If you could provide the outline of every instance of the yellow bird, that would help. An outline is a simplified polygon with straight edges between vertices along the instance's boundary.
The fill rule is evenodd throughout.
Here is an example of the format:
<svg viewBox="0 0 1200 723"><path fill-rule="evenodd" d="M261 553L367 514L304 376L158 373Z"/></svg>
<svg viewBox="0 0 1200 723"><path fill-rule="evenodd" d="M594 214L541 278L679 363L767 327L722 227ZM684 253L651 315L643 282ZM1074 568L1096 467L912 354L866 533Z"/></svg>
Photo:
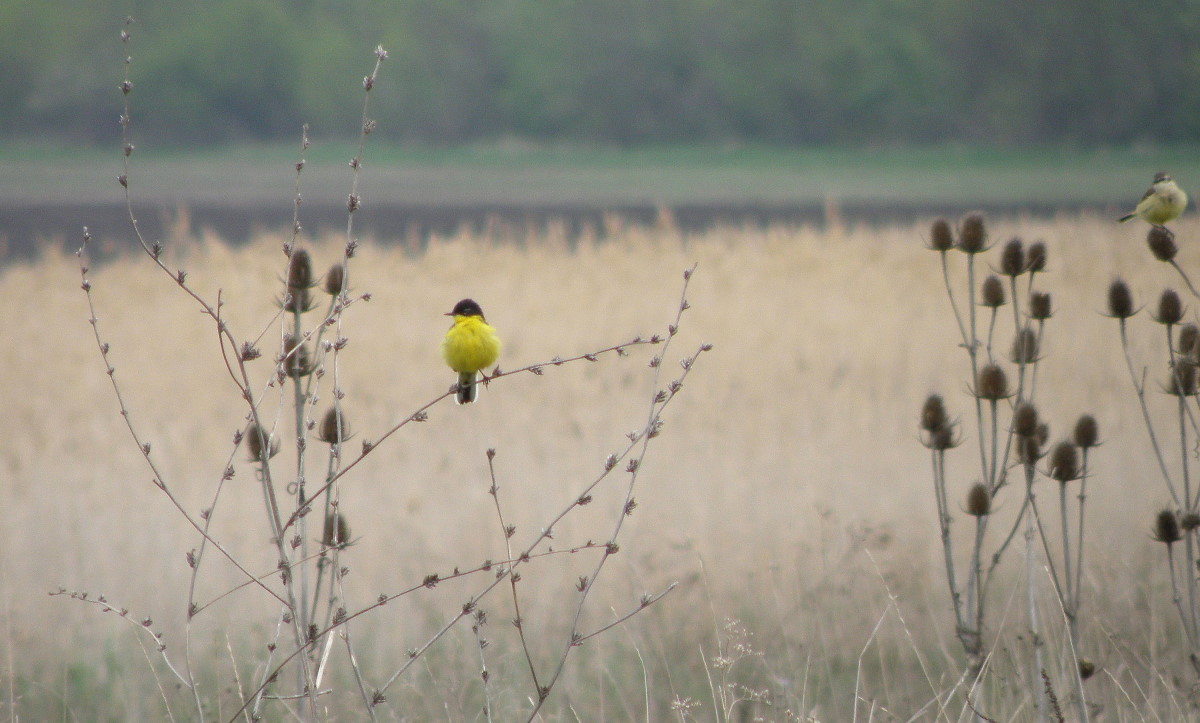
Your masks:
<svg viewBox="0 0 1200 723"><path fill-rule="evenodd" d="M1123 216L1117 221L1125 222L1135 218L1140 218L1155 226L1160 226L1179 217L1189 203L1187 195L1166 172L1159 172L1155 175L1152 185L1146 192L1132 213Z"/></svg>
<svg viewBox="0 0 1200 723"><path fill-rule="evenodd" d="M470 298L459 301L447 316L452 316L455 321L444 337L441 348L444 360L459 375L456 400L459 405L474 402L477 397L477 373L494 364L498 358L501 348L501 343L493 328L487 324L479 304Z"/></svg>

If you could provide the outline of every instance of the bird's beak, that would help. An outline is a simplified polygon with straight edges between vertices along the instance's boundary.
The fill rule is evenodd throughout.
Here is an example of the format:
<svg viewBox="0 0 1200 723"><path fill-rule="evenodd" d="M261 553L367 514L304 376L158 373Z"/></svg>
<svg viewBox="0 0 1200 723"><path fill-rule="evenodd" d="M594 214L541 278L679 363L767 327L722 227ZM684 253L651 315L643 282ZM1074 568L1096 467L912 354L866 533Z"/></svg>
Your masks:
<svg viewBox="0 0 1200 723"><path fill-rule="evenodd" d="M452 312L447 312L442 315L449 316L454 316L454 313Z"/></svg>

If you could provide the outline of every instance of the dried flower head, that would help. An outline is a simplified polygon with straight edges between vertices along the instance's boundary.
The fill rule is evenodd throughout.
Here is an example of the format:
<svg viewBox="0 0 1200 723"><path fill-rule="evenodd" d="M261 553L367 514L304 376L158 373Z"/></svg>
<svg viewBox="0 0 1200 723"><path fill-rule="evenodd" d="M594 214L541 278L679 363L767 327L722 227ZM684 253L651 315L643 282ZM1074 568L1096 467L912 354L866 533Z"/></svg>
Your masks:
<svg viewBox="0 0 1200 723"><path fill-rule="evenodd" d="M1050 477L1064 483L1079 478L1080 474L1079 470L1078 449L1072 442L1062 441L1056 445L1050 455L1049 472Z"/></svg>
<svg viewBox="0 0 1200 723"><path fill-rule="evenodd" d="M1166 262L1173 260L1177 253L1178 248L1171 232L1164 227L1152 224L1147 237L1147 243L1154 257L1159 261Z"/></svg>
<svg viewBox="0 0 1200 723"><path fill-rule="evenodd" d="M1010 357L1013 362L1019 364L1033 364L1039 359L1039 340L1037 334L1028 327L1023 327L1015 336L1010 352Z"/></svg>
<svg viewBox="0 0 1200 723"><path fill-rule="evenodd" d="M1180 297L1173 289L1165 289L1160 296L1157 312L1154 319L1161 324L1170 325L1178 323L1183 318L1184 310Z"/></svg>
<svg viewBox="0 0 1200 723"><path fill-rule="evenodd" d="M1002 283L998 277L994 275L987 276L982 284L980 293L981 303L984 307L997 308L1006 303L1004 287Z"/></svg>
<svg viewBox="0 0 1200 723"><path fill-rule="evenodd" d="M1006 243L1002 252L1000 268L1002 273L1007 276L1014 277L1021 275L1026 269L1026 261L1023 243L1021 239L1014 237Z"/></svg>
<svg viewBox="0 0 1200 723"><path fill-rule="evenodd" d="M929 248L936 251L942 252L947 251L952 248L954 244L951 229L949 223L944 219L940 218L934 221L931 229L930 244Z"/></svg>
<svg viewBox="0 0 1200 723"><path fill-rule="evenodd" d="M345 548L349 543L351 531L345 516L339 511L326 516L323 533L322 542L326 547Z"/></svg>
<svg viewBox="0 0 1200 723"><path fill-rule="evenodd" d="M349 425L342 410L338 407L331 407L324 416L318 431L318 440L330 444L335 444L343 442L351 436Z"/></svg>
<svg viewBox="0 0 1200 723"><path fill-rule="evenodd" d="M1200 327L1192 323L1180 325L1177 342L1177 353L1193 358L1197 350L1197 345L1200 340Z"/></svg>
<svg viewBox="0 0 1200 723"><path fill-rule="evenodd" d="M1173 510L1168 509L1164 509L1157 514L1153 531L1152 536L1154 540L1170 545L1181 540L1181 535L1179 522Z"/></svg>
<svg viewBox="0 0 1200 723"><path fill-rule="evenodd" d="M1096 667L1094 663L1088 659L1080 658L1078 661L1078 665L1079 675L1082 680L1087 680L1094 675L1096 671Z"/></svg>
<svg viewBox="0 0 1200 723"><path fill-rule="evenodd" d="M958 247L961 251L970 254L975 254L986 250L986 233L983 216L979 213L971 213L964 217L960 224Z"/></svg>
<svg viewBox="0 0 1200 723"><path fill-rule="evenodd" d="M1033 273L1038 273L1045 270L1047 263L1047 249L1046 244L1042 241L1037 241L1030 245L1026 253L1026 259L1027 269Z"/></svg>
<svg viewBox="0 0 1200 723"><path fill-rule="evenodd" d="M979 370L975 391L976 395L982 399L994 401L1008 397L1007 379L1006 374L998 365L988 364Z"/></svg>
<svg viewBox="0 0 1200 723"><path fill-rule="evenodd" d="M1051 295L1047 292L1031 292L1029 303L1030 309L1030 317L1034 320L1043 321L1052 317L1052 310Z"/></svg>
<svg viewBox="0 0 1200 723"><path fill-rule="evenodd" d="M308 348L299 342L295 336L289 334L284 338L283 349L284 354L279 361L283 364L284 371L286 375L293 378L306 376L312 373L313 369Z"/></svg>
<svg viewBox="0 0 1200 723"><path fill-rule="evenodd" d="M324 278L323 289L326 293L332 296L336 296L346 289L346 269L344 264L339 262L332 265L327 272Z"/></svg>
<svg viewBox="0 0 1200 723"><path fill-rule="evenodd" d="M280 442L278 438L272 438L262 426L253 423L246 429L245 440L250 461L263 461L264 450L267 450L266 458L268 459L276 455L280 448Z"/></svg>
<svg viewBox="0 0 1200 723"><path fill-rule="evenodd" d="M297 290L311 288L313 284L312 260L308 251L304 249L294 249L291 253L288 270L287 285L289 292L293 292Z"/></svg>
<svg viewBox="0 0 1200 723"><path fill-rule="evenodd" d="M1017 456L1021 464L1030 466L1035 465L1042 457L1042 442L1037 434L1029 436L1017 436Z"/></svg>
<svg viewBox="0 0 1200 723"><path fill-rule="evenodd" d="M991 496L986 486L981 483L975 483L968 492L966 507L968 514L977 517L982 517L990 514L991 509Z"/></svg>
<svg viewBox="0 0 1200 723"><path fill-rule="evenodd" d="M937 394L931 394L926 400L923 406L921 416L921 428L926 431L931 432L935 432L948 426L948 419L943 400L941 396Z"/></svg>
<svg viewBox="0 0 1200 723"><path fill-rule="evenodd" d="M1190 532L1200 526L1200 514L1194 512L1190 512L1182 515L1180 519L1180 526L1184 532Z"/></svg>
<svg viewBox="0 0 1200 723"><path fill-rule="evenodd" d="M1034 405L1028 401L1024 401L1019 404L1014 413L1013 418L1013 431L1018 435L1026 437L1036 436L1038 423L1038 414Z"/></svg>
<svg viewBox="0 0 1200 723"><path fill-rule="evenodd" d="M1085 449L1091 448L1098 445L1098 424L1094 416L1088 414L1084 414L1078 418L1074 429L1073 438L1074 443L1079 447Z"/></svg>
<svg viewBox="0 0 1200 723"><path fill-rule="evenodd" d="M1122 280L1118 278L1111 283L1108 292L1108 305L1109 315L1115 318L1122 319L1131 317L1135 312L1132 294L1127 284Z"/></svg>
<svg viewBox="0 0 1200 723"><path fill-rule="evenodd" d="M1167 393L1179 397L1188 397L1197 395L1197 367L1192 364L1174 364L1171 370L1166 389Z"/></svg>

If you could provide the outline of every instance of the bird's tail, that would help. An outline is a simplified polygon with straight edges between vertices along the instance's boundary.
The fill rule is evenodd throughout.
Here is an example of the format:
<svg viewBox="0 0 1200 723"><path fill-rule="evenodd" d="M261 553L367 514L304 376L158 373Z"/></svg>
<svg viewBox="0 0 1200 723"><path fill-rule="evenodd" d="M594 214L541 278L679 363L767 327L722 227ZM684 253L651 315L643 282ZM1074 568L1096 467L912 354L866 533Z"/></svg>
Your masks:
<svg viewBox="0 0 1200 723"><path fill-rule="evenodd" d="M457 395L456 400L458 404L466 404L474 402L477 398L478 390L476 383L476 372L460 372Z"/></svg>
<svg viewBox="0 0 1200 723"><path fill-rule="evenodd" d="M1122 223L1126 222L1135 218L1136 214L1130 213L1116 220Z"/></svg>

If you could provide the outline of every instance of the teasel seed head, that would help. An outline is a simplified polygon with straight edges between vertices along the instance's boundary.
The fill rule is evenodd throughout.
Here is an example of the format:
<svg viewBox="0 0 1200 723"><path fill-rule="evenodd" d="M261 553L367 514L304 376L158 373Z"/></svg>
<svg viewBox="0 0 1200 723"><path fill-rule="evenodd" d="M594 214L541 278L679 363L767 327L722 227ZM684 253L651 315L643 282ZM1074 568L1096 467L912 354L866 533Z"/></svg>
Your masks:
<svg viewBox="0 0 1200 723"><path fill-rule="evenodd" d="M1098 446L1098 424L1094 416L1088 414L1084 414L1077 419L1073 434L1073 441L1079 448L1088 449Z"/></svg>
<svg viewBox="0 0 1200 723"><path fill-rule="evenodd" d="M1003 249L1001 259L1001 273L1007 276L1014 277L1018 276L1025 272L1027 263L1023 243L1020 238L1014 237L1006 243Z"/></svg>
<svg viewBox="0 0 1200 723"><path fill-rule="evenodd" d="M1080 658L1078 661L1078 665L1079 675L1081 680L1087 680L1094 675L1096 671L1096 667L1094 663L1088 659Z"/></svg>
<svg viewBox="0 0 1200 723"><path fill-rule="evenodd" d="M935 394L931 394L926 400L923 406L921 416L921 428L926 431L932 433L949 426L949 422L941 395Z"/></svg>
<svg viewBox="0 0 1200 723"><path fill-rule="evenodd" d="M1197 367L1189 363L1181 363L1172 366L1166 389L1167 393L1179 397L1188 397L1197 395Z"/></svg>
<svg viewBox="0 0 1200 723"><path fill-rule="evenodd" d="M1048 256L1046 244L1042 241L1036 241L1028 247L1026 254L1026 268L1033 273L1038 273L1045 270Z"/></svg>
<svg viewBox="0 0 1200 723"><path fill-rule="evenodd" d="M326 516L325 521L322 542L325 546L343 549L348 546L351 532L345 515L339 512L335 512Z"/></svg>
<svg viewBox="0 0 1200 723"><path fill-rule="evenodd" d="M313 274L311 257L308 251L304 249L298 248L292 250L288 270L287 285L289 293L294 293L298 290L312 288L313 284Z"/></svg>
<svg viewBox="0 0 1200 723"><path fill-rule="evenodd" d="M1177 354L1187 357L1191 361L1195 362L1200 361L1200 359L1197 355L1200 350L1200 327L1192 323L1180 325L1177 340Z"/></svg>
<svg viewBox="0 0 1200 723"><path fill-rule="evenodd" d="M339 444L350 438L351 434L349 425L344 413L339 407L330 407L324 416L318 431L318 440L330 444ZM340 423L340 435L339 432L339 421Z"/></svg>
<svg viewBox="0 0 1200 723"><path fill-rule="evenodd" d="M285 358L281 359L286 376L294 378L308 376L313 370L308 348L299 342L295 336L289 334L285 337L283 348Z"/></svg>
<svg viewBox="0 0 1200 723"><path fill-rule="evenodd" d="M346 289L346 269L344 263L339 262L332 265L327 272L324 278L323 289L326 293L332 296L336 296Z"/></svg>
<svg viewBox="0 0 1200 723"><path fill-rule="evenodd" d="M1013 430L1017 435L1025 437L1031 437L1036 435L1038 423L1038 414L1036 408L1032 403L1026 401L1020 403L1016 409L1013 416Z"/></svg>
<svg viewBox="0 0 1200 723"><path fill-rule="evenodd" d="M1177 292L1172 289L1165 289L1160 296L1157 312L1154 318L1157 322L1166 325L1172 325L1177 323L1183 318L1184 310L1181 300Z"/></svg>
<svg viewBox="0 0 1200 723"><path fill-rule="evenodd" d="M1042 456L1041 443L1036 434L1029 436L1019 436L1016 438L1017 442L1017 456L1020 463L1026 465L1036 465Z"/></svg>
<svg viewBox="0 0 1200 723"><path fill-rule="evenodd" d="M975 254L986 250L986 231L983 216L979 213L971 213L964 217L960 224L958 247L961 251L970 254Z"/></svg>
<svg viewBox="0 0 1200 723"><path fill-rule="evenodd" d="M1055 446L1050 456L1049 469L1049 476L1063 483L1074 480L1079 478L1079 466L1078 449L1071 441L1062 441Z"/></svg>
<svg viewBox="0 0 1200 723"><path fill-rule="evenodd" d="M1135 312L1132 294L1127 284L1119 278L1112 282L1108 290L1108 310L1111 317L1122 319L1131 317Z"/></svg>
<svg viewBox="0 0 1200 723"><path fill-rule="evenodd" d="M246 430L245 439L250 461L262 462L264 458L264 449L268 450L266 455L267 459L275 456L280 448L280 442L278 438L272 438L262 426L252 423Z"/></svg>
<svg viewBox="0 0 1200 723"><path fill-rule="evenodd" d="M949 425L930 433L928 440L925 444L929 449L936 451L943 451L951 449L957 446L960 442L955 436L954 425Z"/></svg>
<svg viewBox="0 0 1200 723"><path fill-rule="evenodd" d="M1171 233L1163 226L1152 225L1147 237L1147 243L1154 257L1158 260L1164 262L1172 261L1177 254L1178 248Z"/></svg>
<svg viewBox="0 0 1200 723"><path fill-rule="evenodd" d="M1168 509L1164 509L1157 514L1152 535L1153 539L1168 545L1168 546L1177 542L1181 539L1181 535L1179 522L1173 510Z"/></svg>
<svg viewBox="0 0 1200 723"><path fill-rule="evenodd" d="M975 393L979 398L994 401L1008 397L1007 379L1006 374L998 365L988 364L979 370Z"/></svg>
<svg viewBox="0 0 1200 723"><path fill-rule="evenodd" d="M1051 295L1047 292L1031 292L1029 303L1030 309L1030 317L1034 320L1043 321L1052 317L1052 310Z"/></svg>
<svg viewBox="0 0 1200 723"><path fill-rule="evenodd" d="M1182 515L1180 519L1180 526L1184 532L1191 532L1200 526L1200 514L1194 512L1190 512Z"/></svg>
<svg viewBox="0 0 1200 723"><path fill-rule="evenodd" d="M975 483L968 492L966 507L968 514L977 517L987 516L991 510L991 496L986 486L981 483Z"/></svg>
<svg viewBox="0 0 1200 723"><path fill-rule="evenodd" d="M985 279L981 287L981 304L986 307L994 308L998 308L1006 303L1004 287L1000 279L994 275L989 275Z"/></svg>
<svg viewBox="0 0 1200 723"><path fill-rule="evenodd" d="M1039 342L1037 334L1028 327L1024 327L1016 334L1010 352L1010 357L1013 362L1019 364L1033 364L1039 359Z"/></svg>
<svg viewBox="0 0 1200 723"><path fill-rule="evenodd" d="M936 251L942 252L950 250L954 245L951 228L948 222L944 218L939 218L932 223L931 234L929 248Z"/></svg>

